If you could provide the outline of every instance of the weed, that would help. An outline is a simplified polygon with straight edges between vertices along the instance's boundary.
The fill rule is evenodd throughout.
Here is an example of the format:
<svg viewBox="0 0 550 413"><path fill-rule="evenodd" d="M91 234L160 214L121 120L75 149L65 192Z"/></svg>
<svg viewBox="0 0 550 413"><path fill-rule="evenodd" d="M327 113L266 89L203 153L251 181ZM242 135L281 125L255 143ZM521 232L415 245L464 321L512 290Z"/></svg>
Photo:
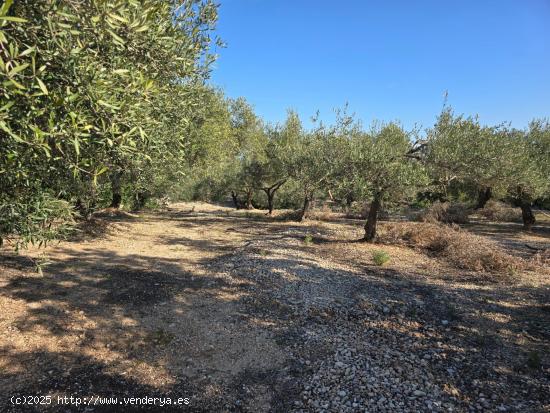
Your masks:
<svg viewBox="0 0 550 413"><path fill-rule="evenodd" d="M41 253L36 259L31 259L33 262L35 267L35 271L40 275L42 276L43 274L43 270L46 266L51 264L53 263L45 253Z"/></svg>
<svg viewBox="0 0 550 413"><path fill-rule="evenodd" d="M163 346L170 344L174 338L173 334L162 329L159 329L155 331L151 333L150 333L148 338L153 344Z"/></svg>
<svg viewBox="0 0 550 413"><path fill-rule="evenodd" d="M305 235L304 240L303 240L306 245L310 245L313 244L313 238L310 234L306 234L308 235Z"/></svg>
<svg viewBox="0 0 550 413"><path fill-rule="evenodd" d="M540 354L536 351L530 351L527 355L527 366L532 369L537 370L541 368L542 362Z"/></svg>
<svg viewBox="0 0 550 413"><path fill-rule="evenodd" d="M445 312L446 316L446 318L452 321L460 320L461 317L458 308L451 303L447 303L446 306Z"/></svg>
<svg viewBox="0 0 550 413"><path fill-rule="evenodd" d="M406 311L406 315L410 318L415 319L418 317L418 311L416 307L411 307Z"/></svg>
<svg viewBox="0 0 550 413"><path fill-rule="evenodd" d="M376 265L381 266L388 262L390 260L390 256L387 252L383 251L379 250L381 251L375 251L373 254L372 258Z"/></svg>

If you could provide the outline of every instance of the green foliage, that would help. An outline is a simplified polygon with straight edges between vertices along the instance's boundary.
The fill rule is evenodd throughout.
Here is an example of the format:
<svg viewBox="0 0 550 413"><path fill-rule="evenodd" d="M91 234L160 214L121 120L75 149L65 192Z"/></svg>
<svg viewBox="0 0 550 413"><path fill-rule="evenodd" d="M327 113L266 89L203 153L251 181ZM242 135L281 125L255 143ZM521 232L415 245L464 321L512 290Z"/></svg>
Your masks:
<svg viewBox="0 0 550 413"><path fill-rule="evenodd" d="M327 167L330 162L330 145L328 142L331 138L331 131L321 124L310 133L301 134L298 140L292 144L288 153L287 172L294 180L300 183L303 191L306 196L312 196L316 190L320 188L329 176L329 171Z"/></svg>
<svg viewBox="0 0 550 413"><path fill-rule="evenodd" d="M455 117L449 108L442 112L431 135L427 160L435 177L447 184L453 180L471 183L478 187L487 187L507 190L519 184L529 193L537 194L545 189L541 177L541 169L548 171L548 122L536 121L531 122L529 133L504 127L481 127L476 119L471 118Z"/></svg>
<svg viewBox="0 0 550 413"><path fill-rule="evenodd" d="M455 116L450 108L446 108L441 113L434 128L430 132L428 139L427 162L432 179L441 187L446 194L451 183L457 181L463 184L472 186L476 189L491 188L496 192L502 192L513 175L512 171L513 161L512 156L515 149L514 143L510 136L510 132L505 126L493 127L482 127L476 118L465 118L461 116Z"/></svg>
<svg viewBox="0 0 550 413"><path fill-rule="evenodd" d="M527 132L517 131L510 132L510 136L513 146L513 153L511 157L512 165L510 169L512 178L506 181L509 195L518 200L525 200L532 203L535 199L544 197L550 195L550 124L546 121L537 120L531 123Z"/></svg>
<svg viewBox="0 0 550 413"><path fill-rule="evenodd" d="M184 160L190 119L194 111L193 102L202 101L200 84L207 74L213 58L208 52L211 30L216 20L216 6L209 1L188 1L175 10L169 2L154 0L87 0L79 2L67 0L5 0L0 9L0 176L0 208L6 212L0 230L0 239L15 235L19 243L47 240L56 236L52 228L62 228L57 222L71 216L69 204L75 203L86 216L97 205L103 183L115 172L135 184L137 194L149 194L150 172L156 177L168 168L167 161Z"/></svg>
<svg viewBox="0 0 550 413"><path fill-rule="evenodd" d="M12 203L4 202L0 202L0 234L5 234L4 238L0 237L0 247L4 240L10 241L14 234L18 236L13 239L16 250L28 243L37 243L41 246L46 245L50 241L67 234L71 229L71 225L74 220L74 209L64 200L57 199L46 193L40 193L31 199L24 199L25 202Z"/></svg>
<svg viewBox="0 0 550 413"><path fill-rule="evenodd" d="M390 261L390 256L387 252L383 251L379 250L381 251L376 251L372 254L372 258L375 264L379 266L381 266L385 264Z"/></svg>
<svg viewBox="0 0 550 413"><path fill-rule="evenodd" d="M408 156L413 147L409 134L398 125L394 123L374 125L368 133L357 133L351 139L350 170L357 186L363 189L364 193L373 198L379 198L381 202L396 203L414 197L419 189L426 185L427 179L423 165L415 159Z"/></svg>
<svg viewBox="0 0 550 413"><path fill-rule="evenodd" d="M434 128L429 135L425 153L425 158L433 182L440 187L446 199L453 188L471 193L484 192L500 198L509 197L522 208L524 227L529 228L535 222L530 207L535 200L547 196L550 191L549 144L550 139L548 121L534 120L527 131L516 130L504 125L493 127L482 127L477 119L455 116L450 108L445 108L440 116Z"/></svg>
<svg viewBox="0 0 550 413"><path fill-rule="evenodd" d="M326 196L349 207L355 202L371 202L369 237L374 237L378 211L416 198L419 206L448 196L468 201L481 190L490 190L495 196L511 198L528 217L531 203L550 198L550 126L547 120L534 120L525 132L505 126L483 127L476 118L457 116L446 107L423 143L396 123L374 125L368 132L346 110L338 111L334 125L317 122L311 130L305 130L296 112L290 111L283 125L267 126L244 98L227 99L222 92L204 84L215 56L209 51L212 43L223 46L212 34L217 18L217 6L210 0L177 2L158 0L4 0L0 9L0 244L7 239L17 247L30 242L42 244L66 234L78 213L87 219L95 209L121 203L136 208L154 204L158 198L224 200L231 194L237 206L303 207L302 216L314 198Z"/></svg>

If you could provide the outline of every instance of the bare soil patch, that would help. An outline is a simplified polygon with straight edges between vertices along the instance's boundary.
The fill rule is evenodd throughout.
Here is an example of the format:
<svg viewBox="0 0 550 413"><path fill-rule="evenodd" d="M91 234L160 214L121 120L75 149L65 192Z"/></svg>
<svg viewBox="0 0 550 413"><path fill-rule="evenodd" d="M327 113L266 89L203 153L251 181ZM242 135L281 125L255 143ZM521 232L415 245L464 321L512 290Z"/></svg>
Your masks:
<svg viewBox="0 0 550 413"><path fill-rule="evenodd" d="M542 272L518 270L514 277L487 279L470 270L460 270L442 260L405 245L370 245L352 241L360 237L361 227L353 220L295 223L265 217L261 211L235 211L224 207L199 203L181 203L160 212L98 217L109 225L99 238L86 233L76 239L16 256L6 253L0 256L0 386L3 390L0 411L23 411L9 403L8 395L73 395L190 397L191 403L183 411L212 412L507 411L548 412L550 319L548 276ZM542 245L549 240L544 231L525 236L509 227L501 232L491 223L473 223L467 229L499 244L507 254L519 254L519 244L525 241ZM40 276L35 272L30 259L45 253L51 262ZM372 262L372 252L382 249L390 255L390 261L381 267ZM35 411L59 411L58 405L36 407ZM95 406L88 411L113 411Z"/></svg>

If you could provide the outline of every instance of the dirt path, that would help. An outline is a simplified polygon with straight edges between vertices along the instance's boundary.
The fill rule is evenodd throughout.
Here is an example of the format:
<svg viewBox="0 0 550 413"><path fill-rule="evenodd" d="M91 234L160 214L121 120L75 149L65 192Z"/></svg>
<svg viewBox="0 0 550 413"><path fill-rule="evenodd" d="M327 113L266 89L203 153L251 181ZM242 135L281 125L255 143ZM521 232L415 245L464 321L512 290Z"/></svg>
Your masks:
<svg viewBox="0 0 550 413"><path fill-rule="evenodd" d="M204 204L176 204L167 211L115 220L105 237L59 244L45 250L52 262L40 277L24 257L4 256L0 262L0 332L0 386L3 396L19 395L153 397L191 398L184 411L219 412L318 411L332 412L379 411L545 411L549 408L548 345L549 340L548 281L532 275L515 284L475 284L441 263L406 248L386 247L394 259L386 268L375 267L369 260L373 247L344 241L356 236L353 226L330 223L293 224L265 219L261 213L246 213ZM79 406L66 411L114 411L108 406ZM0 402L0 411L23 411L6 398ZM55 403L34 411L59 411ZM307 233L314 239L312 243L303 242ZM171 406L159 410L175 411Z"/></svg>

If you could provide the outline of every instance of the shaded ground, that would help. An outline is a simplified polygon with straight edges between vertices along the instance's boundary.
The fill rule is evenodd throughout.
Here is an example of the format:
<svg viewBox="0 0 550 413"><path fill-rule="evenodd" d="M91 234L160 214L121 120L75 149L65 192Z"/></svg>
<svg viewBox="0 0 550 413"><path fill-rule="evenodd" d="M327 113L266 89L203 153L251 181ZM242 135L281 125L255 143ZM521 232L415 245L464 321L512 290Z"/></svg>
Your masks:
<svg viewBox="0 0 550 413"><path fill-rule="evenodd" d="M111 218L103 236L62 243L44 250L51 262L39 276L26 256L3 255L0 259L0 365L1 411L60 411L57 405L22 408L9 404L10 395L140 396L189 397L191 402L182 411L224 412L353 411L550 411L548 342L550 333L549 276L535 272L518 274L514 282L481 283L476 275L459 272L432 258L404 247L383 246L392 258L388 265L379 268L372 263L371 252L382 247L349 242L361 234L354 222L314 222L298 224L266 219L261 212L244 212L203 204L178 204L163 212ZM521 235L512 228L478 223L469 229L493 238L517 253L525 240L534 245L547 245L549 241L546 223L538 235ZM88 411L113 411L111 407L87 406ZM28 251L28 257L38 257L43 251ZM71 406L68 411L83 411L87 408ZM303 242L307 234L313 242Z"/></svg>

